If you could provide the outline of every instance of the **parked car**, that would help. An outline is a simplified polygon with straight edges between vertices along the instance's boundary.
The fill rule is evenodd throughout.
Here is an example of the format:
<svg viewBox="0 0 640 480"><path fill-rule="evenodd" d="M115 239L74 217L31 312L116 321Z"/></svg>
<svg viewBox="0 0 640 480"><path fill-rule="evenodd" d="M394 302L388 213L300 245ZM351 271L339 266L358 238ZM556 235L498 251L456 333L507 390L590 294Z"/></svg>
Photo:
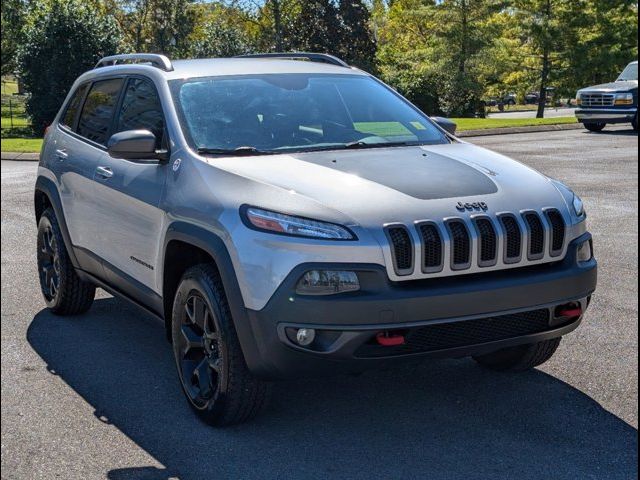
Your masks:
<svg viewBox="0 0 640 480"><path fill-rule="evenodd" d="M587 129L593 132L598 132L603 130L607 124L626 123L631 123L634 129L638 131L638 62L634 61L627 66L615 82L585 88L578 91L576 97L577 108L576 117Z"/></svg>
<svg viewBox="0 0 640 480"><path fill-rule="evenodd" d="M46 305L57 315L81 315L91 307L97 286L138 305L163 321L186 400L204 420L216 426L246 421L263 409L271 380L378 369L420 357L472 357L490 370L524 371L549 360L563 337L579 326L596 286L596 264L582 200L565 185L513 160L456 139L453 122L430 118L376 78L330 55L298 53L233 58L171 61L162 55L135 54L107 57L77 79L44 139L34 196L39 280ZM140 385L140 401L153 392Z"/></svg>
<svg viewBox="0 0 640 480"><path fill-rule="evenodd" d="M540 95L538 91L531 91L525 95L525 104L538 104L539 102ZM553 102L555 91L555 87L546 87L546 102L549 103Z"/></svg>

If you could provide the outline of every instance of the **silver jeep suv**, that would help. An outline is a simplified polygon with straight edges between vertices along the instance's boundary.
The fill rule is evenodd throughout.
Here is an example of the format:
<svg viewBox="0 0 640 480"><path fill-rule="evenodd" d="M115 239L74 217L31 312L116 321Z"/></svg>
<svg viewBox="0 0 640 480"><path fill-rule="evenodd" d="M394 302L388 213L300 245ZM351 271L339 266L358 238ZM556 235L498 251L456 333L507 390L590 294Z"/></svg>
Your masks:
<svg viewBox="0 0 640 480"><path fill-rule="evenodd" d="M35 209L38 226L38 268L45 301L52 312L66 316L88 311L97 286L132 301L163 321L174 352L179 378L190 405L210 424L225 425L250 419L265 405L270 380L319 374L354 373L417 358L473 356L483 367L516 372L534 367L551 358L562 337L578 326L596 288L596 266L582 202L569 188L515 161L456 139L451 122L430 118L376 78L329 55L300 53L172 62L161 55L139 54L107 57L77 80L45 137L35 190Z"/></svg>

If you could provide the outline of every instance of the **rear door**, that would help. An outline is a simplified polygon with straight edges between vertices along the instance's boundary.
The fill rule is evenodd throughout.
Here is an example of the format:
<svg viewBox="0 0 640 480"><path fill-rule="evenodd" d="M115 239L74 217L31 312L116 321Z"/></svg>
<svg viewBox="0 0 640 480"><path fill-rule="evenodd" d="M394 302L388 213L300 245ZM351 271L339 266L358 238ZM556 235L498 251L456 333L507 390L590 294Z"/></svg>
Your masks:
<svg viewBox="0 0 640 480"><path fill-rule="evenodd" d="M96 186L94 193L98 209L98 231L101 239L98 253L104 260L104 267L111 283L146 302L148 296L160 292L161 286L155 284L155 272L159 255L164 214L159 208L167 171L166 164L153 160L128 160L111 157L106 153L100 160L94 176ZM152 81L143 77L131 77L127 81L120 105L115 117L111 134L128 130L147 129L156 135L156 149L168 146L163 110L160 99Z"/></svg>

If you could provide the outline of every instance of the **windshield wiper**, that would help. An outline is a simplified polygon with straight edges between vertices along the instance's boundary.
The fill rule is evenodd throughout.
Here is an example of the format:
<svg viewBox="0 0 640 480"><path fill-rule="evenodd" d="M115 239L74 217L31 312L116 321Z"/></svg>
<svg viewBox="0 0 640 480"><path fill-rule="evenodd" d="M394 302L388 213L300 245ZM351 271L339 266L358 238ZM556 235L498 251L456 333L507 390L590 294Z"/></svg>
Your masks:
<svg viewBox="0 0 640 480"><path fill-rule="evenodd" d="M276 152L258 149L252 146L241 146L234 149L211 148L203 147L199 147L197 150L198 153L209 154L236 155L234 156L251 155L265 155L277 153Z"/></svg>
<svg viewBox="0 0 640 480"><path fill-rule="evenodd" d="M402 142L368 143L360 141L354 141L342 145L340 148L349 149L382 148L386 147L409 146L414 146L421 144L418 142L408 142L406 141Z"/></svg>

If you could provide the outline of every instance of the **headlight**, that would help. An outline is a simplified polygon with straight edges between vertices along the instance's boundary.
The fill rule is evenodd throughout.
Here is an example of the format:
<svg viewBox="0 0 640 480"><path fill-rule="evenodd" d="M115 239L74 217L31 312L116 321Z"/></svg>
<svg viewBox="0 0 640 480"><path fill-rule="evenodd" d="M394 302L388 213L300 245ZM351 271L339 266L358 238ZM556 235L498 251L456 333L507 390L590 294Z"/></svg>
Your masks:
<svg viewBox="0 0 640 480"><path fill-rule="evenodd" d="M581 92L577 92L576 97L576 103L577 105L581 105L582 101L582 94Z"/></svg>
<svg viewBox="0 0 640 480"><path fill-rule="evenodd" d="M347 228L339 225L305 218L287 215L254 207L245 207L241 213L250 227L263 231L280 234L312 238L334 240L356 240L355 235Z"/></svg>
<svg viewBox="0 0 640 480"><path fill-rule="evenodd" d="M574 193L573 196L573 206L575 214L579 217L582 217L585 213L584 205L583 202L579 196Z"/></svg>
<svg viewBox="0 0 640 480"><path fill-rule="evenodd" d="M617 93L615 99L615 105L632 105L633 103L633 94L631 93Z"/></svg>

